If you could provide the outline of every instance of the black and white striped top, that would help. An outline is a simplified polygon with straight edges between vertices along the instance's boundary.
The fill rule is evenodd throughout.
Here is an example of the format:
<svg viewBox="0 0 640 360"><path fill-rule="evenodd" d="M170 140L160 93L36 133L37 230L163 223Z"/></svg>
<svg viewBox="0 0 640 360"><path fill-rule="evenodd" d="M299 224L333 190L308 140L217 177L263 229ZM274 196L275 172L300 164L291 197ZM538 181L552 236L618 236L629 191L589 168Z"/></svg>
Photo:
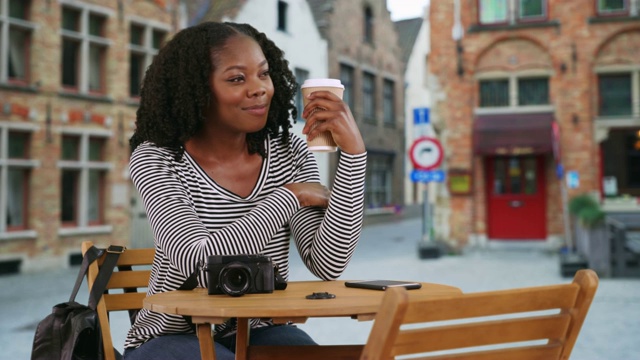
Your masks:
<svg viewBox="0 0 640 360"><path fill-rule="evenodd" d="M175 152L145 142L134 150L130 160L131 177L142 198L154 234L156 253L152 268L148 295L177 289L194 270L197 263L214 254L263 254L271 257L286 280L289 274L289 248L291 234L305 264L314 275L321 279L330 280L339 277L350 260L360 236L363 218L364 188L366 153L355 155L341 153L328 209L300 207L297 198L282 185L295 182L319 182L319 172L315 159L302 139L292 134L290 143L286 146L280 138L268 139L267 153L256 186L248 197L241 197L216 184L187 153L177 162ZM151 338L166 334L192 332L183 317L153 312L142 308L127 336L124 348L135 348ZM202 271L197 281L200 287L207 288L206 274ZM255 327L268 323L257 319L250 323ZM215 331L222 331L225 326L220 324Z"/></svg>

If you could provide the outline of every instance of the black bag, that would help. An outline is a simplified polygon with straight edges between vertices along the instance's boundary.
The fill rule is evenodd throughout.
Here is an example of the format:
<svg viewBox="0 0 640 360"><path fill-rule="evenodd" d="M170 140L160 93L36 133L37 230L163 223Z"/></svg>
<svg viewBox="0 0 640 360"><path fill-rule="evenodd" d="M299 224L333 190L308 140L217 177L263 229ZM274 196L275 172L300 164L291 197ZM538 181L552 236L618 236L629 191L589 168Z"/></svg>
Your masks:
<svg viewBox="0 0 640 360"><path fill-rule="evenodd" d="M51 314L47 316L38 324L34 338L31 356L31 360L102 360L104 356L103 344L98 316L96 308L110 278L119 256L125 249L120 246L111 246L107 251L107 255L90 293L88 306L76 303L75 298L90 264L101 256L105 250L92 247L86 252L73 290L68 302L58 304L54 306ZM116 358L121 358L120 354L116 351Z"/></svg>

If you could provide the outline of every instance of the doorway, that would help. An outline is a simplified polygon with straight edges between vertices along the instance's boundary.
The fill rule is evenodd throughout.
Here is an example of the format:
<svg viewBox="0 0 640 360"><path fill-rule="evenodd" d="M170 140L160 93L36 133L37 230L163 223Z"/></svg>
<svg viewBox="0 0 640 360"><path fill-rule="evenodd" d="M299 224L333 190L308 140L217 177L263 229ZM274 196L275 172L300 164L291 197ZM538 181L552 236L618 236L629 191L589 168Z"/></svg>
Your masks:
<svg viewBox="0 0 640 360"><path fill-rule="evenodd" d="M527 156L499 156L486 158L487 184L488 237L492 239L511 240L546 240L547 233L546 224L546 200L544 156L540 155L529 155Z"/></svg>

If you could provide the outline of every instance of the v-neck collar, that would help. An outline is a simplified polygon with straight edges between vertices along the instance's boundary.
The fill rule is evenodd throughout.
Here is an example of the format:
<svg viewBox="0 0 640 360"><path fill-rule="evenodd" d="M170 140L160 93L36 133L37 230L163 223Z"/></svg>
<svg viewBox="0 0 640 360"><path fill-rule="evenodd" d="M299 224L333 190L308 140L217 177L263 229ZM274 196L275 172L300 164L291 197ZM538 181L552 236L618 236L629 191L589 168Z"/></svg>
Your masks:
<svg viewBox="0 0 640 360"><path fill-rule="evenodd" d="M268 170L270 166L271 154L270 139L268 135L265 141L265 148L266 156L262 161L260 172L256 183L250 194L246 197L243 197L231 191L220 185L213 179L207 173L195 160L187 151L184 151L184 155L190 165L191 165L204 181L210 185L226 198L237 201L252 201L261 192L268 177Z"/></svg>

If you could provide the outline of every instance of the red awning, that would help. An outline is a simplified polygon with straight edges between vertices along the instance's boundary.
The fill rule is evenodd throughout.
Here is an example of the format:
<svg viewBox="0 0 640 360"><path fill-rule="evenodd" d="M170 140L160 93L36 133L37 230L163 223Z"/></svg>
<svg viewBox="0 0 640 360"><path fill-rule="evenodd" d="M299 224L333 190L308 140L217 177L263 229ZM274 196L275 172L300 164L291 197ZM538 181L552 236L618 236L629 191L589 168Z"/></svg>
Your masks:
<svg viewBox="0 0 640 360"><path fill-rule="evenodd" d="M525 114L503 114L481 115L475 116L473 137L474 149L475 154L496 155L519 155L551 152L553 148L552 125L554 120L553 113L529 113Z"/></svg>

